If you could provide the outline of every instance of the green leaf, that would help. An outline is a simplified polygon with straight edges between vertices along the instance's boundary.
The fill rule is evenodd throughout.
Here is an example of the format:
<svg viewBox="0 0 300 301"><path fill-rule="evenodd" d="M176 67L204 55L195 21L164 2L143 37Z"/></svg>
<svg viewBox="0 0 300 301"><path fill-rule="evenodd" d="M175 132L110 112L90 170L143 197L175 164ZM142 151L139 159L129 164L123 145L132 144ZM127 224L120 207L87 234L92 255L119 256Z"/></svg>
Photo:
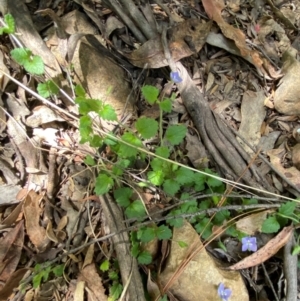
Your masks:
<svg viewBox="0 0 300 301"><path fill-rule="evenodd" d="M165 165L165 161L163 161L163 160L159 158L155 158L151 161L150 165L154 171L161 171L163 168L164 163Z"/></svg>
<svg viewBox="0 0 300 301"><path fill-rule="evenodd" d="M129 206L130 204L130 199L133 193L131 189L127 187L121 187L123 188L119 188L114 191L114 197L116 201L120 206L125 207Z"/></svg>
<svg viewBox="0 0 300 301"><path fill-rule="evenodd" d="M166 294L164 296L158 300L159 301L168 301L168 298Z"/></svg>
<svg viewBox="0 0 300 301"><path fill-rule="evenodd" d="M4 16L4 20L5 26L1 28L0 29L0 35L2 35L4 33L11 34L15 33L15 21L12 15L11 14L7 14Z"/></svg>
<svg viewBox="0 0 300 301"><path fill-rule="evenodd" d="M291 201L281 205L278 211L281 214L285 216L289 216L288 217L293 215L295 209L297 204L296 203L296 202Z"/></svg>
<svg viewBox="0 0 300 301"><path fill-rule="evenodd" d="M218 179L210 177L211 176L207 176L206 183L211 187L219 187L223 185L222 181ZM211 171L211 170L207 168L206 167L205 172L214 176L220 177L219 176L219 175Z"/></svg>
<svg viewBox="0 0 300 301"><path fill-rule="evenodd" d="M25 68L26 71L32 74L34 74L39 75L44 73L44 64L40 56L32 55L32 53L29 49L23 48L17 48L10 51L11 55L14 60Z"/></svg>
<svg viewBox="0 0 300 301"><path fill-rule="evenodd" d="M43 281L46 282L48 280L49 276L50 273L52 268L50 267L52 266L50 266L46 267L41 273L43 274Z"/></svg>
<svg viewBox="0 0 300 301"><path fill-rule="evenodd" d="M119 277L118 273L117 272L113 270L114 271L110 271L108 274L109 279L113 280L114 281L118 281Z"/></svg>
<svg viewBox="0 0 300 301"><path fill-rule="evenodd" d="M75 88L75 95L78 97L85 98L86 93L84 89L81 85L76 85Z"/></svg>
<svg viewBox="0 0 300 301"><path fill-rule="evenodd" d="M242 199L242 201L243 205L247 205L258 204L258 200L253 198L249 199Z"/></svg>
<svg viewBox="0 0 300 301"><path fill-rule="evenodd" d="M37 87L38 94L45 98L48 98L49 96L58 94L59 90L59 89L52 80L49 80L44 83L39 83Z"/></svg>
<svg viewBox="0 0 300 301"><path fill-rule="evenodd" d="M144 117L140 117L135 124L137 130L144 139L148 139L153 137L157 134L158 128L158 122L155 120L151 118Z"/></svg>
<svg viewBox="0 0 300 301"><path fill-rule="evenodd" d="M138 151L136 148L137 147L142 147L143 145L140 139L139 139L133 134L129 132L123 134L121 138L124 141L131 144L132 146L127 145L122 143L120 143L120 147L118 152L119 156L124 157L134 157L137 155Z"/></svg>
<svg viewBox="0 0 300 301"><path fill-rule="evenodd" d="M99 116L105 120L112 121L117 121L117 115L114 109L111 105L107 104L105 104L102 108L99 113Z"/></svg>
<svg viewBox="0 0 300 301"><path fill-rule="evenodd" d="M11 50L10 55L11 53L12 58L19 64L23 66L25 62L29 60L32 53L29 49L23 48L18 48Z"/></svg>
<svg viewBox="0 0 300 301"><path fill-rule="evenodd" d="M35 273L39 273L42 269L42 268L41 264L36 264L34 267L34 271Z"/></svg>
<svg viewBox="0 0 300 301"><path fill-rule="evenodd" d="M152 241L156 236L156 231L155 227L144 227L140 229L139 229L137 233L137 237L141 242L146 243Z"/></svg>
<svg viewBox="0 0 300 301"><path fill-rule="evenodd" d="M147 251L143 251L138 255L137 259L139 264L143 264L146 265L151 263L152 262L152 258L151 254Z"/></svg>
<svg viewBox="0 0 300 301"><path fill-rule="evenodd" d="M220 225L222 225L224 221L230 218L230 212L227 210L224 210L217 212L215 215L213 220L215 224Z"/></svg>
<svg viewBox="0 0 300 301"><path fill-rule="evenodd" d="M145 210L144 206L140 200L137 200L133 202L126 208L125 213L128 218L139 218L145 216Z"/></svg>
<svg viewBox="0 0 300 301"><path fill-rule="evenodd" d="M164 181L163 186L163 190L168 194L172 196L173 196L178 192L180 188L180 184L176 181L172 179L166 179L168 180Z"/></svg>
<svg viewBox="0 0 300 301"><path fill-rule="evenodd" d="M212 233L212 228L213 224L211 223L209 218L205 217L206 218L200 219L202 220L195 225L195 229L200 235L202 232L202 237L203 239L207 239Z"/></svg>
<svg viewBox="0 0 300 301"><path fill-rule="evenodd" d="M148 180L154 185L160 186L163 183L165 174L164 173L162 170L154 170L156 171L151 171L147 173Z"/></svg>
<svg viewBox="0 0 300 301"><path fill-rule="evenodd" d="M131 245L131 253L133 257L137 258L137 257L140 252L140 244L137 242L133 242L132 240Z"/></svg>
<svg viewBox="0 0 300 301"><path fill-rule="evenodd" d="M180 167L175 173L176 177L175 178L176 181L181 184L185 184L190 183L194 181L194 172L186 168L182 167Z"/></svg>
<svg viewBox="0 0 300 301"><path fill-rule="evenodd" d="M169 147L163 146L159 146L161 147L157 147L155 151L155 154L164 158L169 158L170 154L170 152L168 148ZM155 159L159 160L158 158Z"/></svg>
<svg viewBox="0 0 300 301"><path fill-rule="evenodd" d="M187 130L186 126L182 125L172 125L168 127L165 134L165 138L173 145L177 145L181 143L186 135Z"/></svg>
<svg viewBox="0 0 300 301"><path fill-rule="evenodd" d="M298 245L297 245L293 248L292 255L295 256L300 254L300 246Z"/></svg>
<svg viewBox="0 0 300 301"><path fill-rule="evenodd" d="M95 191L97 195L102 195L108 192L112 187L114 183L113 179L105 174L99 174L97 178L96 179Z"/></svg>
<svg viewBox="0 0 300 301"><path fill-rule="evenodd" d="M182 211L178 209L174 209L176 210L172 210L168 215L168 217L170 216L174 216L174 218L172 219L168 219L167 222L169 225L174 227L178 228L182 227L183 223L183 218L175 218L175 216L177 216L183 213L182 212Z"/></svg>
<svg viewBox="0 0 300 301"><path fill-rule="evenodd" d="M141 88L141 90L142 94L146 100L147 101L151 104L153 104L155 103L157 99L159 94L159 90L156 87L148 85L146 85Z"/></svg>
<svg viewBox="0 0 300 301"><path fill-rule="evenodd" d="M264 233L276 233L280 229L280 225L277 220L275 216L270 216L263 222L261 231Z"/></svg>
<svg viewBox="0 0 300 301"><path fill-rule="evenodd" d="M92 147L98 148L101 147L103 145L103 141L101 137L97 135L91 135L91 139L89 140L91 148Z"/></svg>
<svg viewBox="0 0 300 301"><path fill-rule="evenodd" d="M123 290L123 286L119 283L118 282L114 282L112 286L109 289L109 294L108 301L114 301L118 299L120 298L118 297L120 297Z"/></svg>
<svg viewBox="0 0 300 301"><path fill-rule="evenodd" d="M108 261L107 259L103 261L100 266L100 270L104 272L109 270L109 265L110 267L109 259Z"/></svg>
<svg viewBox="0 0 300 301"><path fill-rule="evenodd" d="M76 102L79 106L79 113L85 115L91 112L95 112L98 113L102 110L103 105L102 101L101 101L97 99L87 99L84 97L76 97L75 100L75 104Z"/></svg>
<svg viewBox="0 0 300 301"><path fill-rule="evenodd" d="M194 188L196 192L203 191L205 188L205 179L206 179L205 175L199 173L195 173L194 176L194 180L195 184Z"/></svg>
<svg viewBox="0 0 300 301"><path fill-rule="evenodd" d="M87 155L85 159L84 158L84 163L87 165L91 166L95 166L96 164L96 163L92 156L91 155Z"/></svg>
<svg viewBox="0 0 300 301"><path fill-rule="evenodd" d="M159 103L159 106L161 110L167 113L170 113L172 110L172 103L170 99L165 99Z"/></svg>
<svg viewBox="0 0 300 301"><path fill-rule="evenodd" d="M81 139L81 143L88 142L91 137L92 131L93 133L92 125L92 121L90 117L88 116L81 116L79 122L79 128Z"/></svg>
<svg viewBox="0 0 300 301"><path fill-rule="evenodd" d="M64 269L64 265L62 264L60 265L58 265L53 268L52 271L56 277L61 277L63 274Z"/></svg>
<svg viewBox="0 0 300 301"><path fill-rule="evenodd" d="M172 232L168 226L162 225L161 226L160 225L156 231L157 237L160 240L166 240L171 238L172 236Z"/></svg>
<svg viewBox="0 0 300 301"><path fill-rule="evenodd" d="M183 241L178 241L178 245L182 248L184 248L188 247L188 244Z"/></svg>
<svg viewBox="0 0 300 301"><path fill-rule="evenodd" d="M32 282L33 280L33 288L35 289L39 287L41 283L43 276L43 275L44 274L40 273L34 276Z"/></svg>

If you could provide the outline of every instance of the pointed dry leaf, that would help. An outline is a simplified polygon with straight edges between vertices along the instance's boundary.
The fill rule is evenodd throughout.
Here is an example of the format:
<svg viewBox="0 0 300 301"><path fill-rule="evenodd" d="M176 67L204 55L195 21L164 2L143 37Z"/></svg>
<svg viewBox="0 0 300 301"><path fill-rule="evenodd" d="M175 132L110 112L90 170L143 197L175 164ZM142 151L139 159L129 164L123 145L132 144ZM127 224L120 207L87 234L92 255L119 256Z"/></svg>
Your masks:
<svg viewBox="0 0 300 301"><path fill-rule="evenodd" d="M0 291L0 301L7 301L9 297L13 292L13 290L19 286L19 283L22 279L28 270L27 268L23 268L18 270L12 274Z"/></svg>
<svg viewBox="0 0 300 301"><path fill-rule="evenodd" d="M256 232L261 230L262 225L266 218L268 213L274 212L274 210L264 210L264 211L252 214L240 219L236 224L236 229L246 234L250 235L254 235L255 233Z"/></svg>
<svg viewBox="0 0 300 301"><path fill-rule="evenodd" d="M86 254L82 268L86 268L85 267L93 262L94 250L94 244L93 244L89 246Z"/></svg>
<svg viewBox="0 0 300 301"><path fill-rule="evenodd" d="M85 282L83 281L78 281L76 284L76 286L74 294L74 300L79 301L84 301L84 296Z"/></svg>
<svg viewBox="0 0 300 301"><path fill-rule="evenodd" d="M173 61L178 61L183 58L190 56L195 53L199 52L205 43L212 24L211 22L204 23L197 19L189 19L180 23L171 29L170 34L170 39L168 44ZM160 35L144 43L141 47L129 54L122 54L127 57L133 65L142 68L145 66L148 68L160 68L168 65L168 61L166 59ZM190 39L186 44L186 37L188 36Z"/></svg>
<svg viewBox="0 0 300 301"><path fill-rule="evenodd" d="M96 268L94 264L89 264L91 265L87 265L84 269L82 269L80 274L78 278L79 281L85 281L86 285L89 289L89 292L91 300L107 301L107 297L105 293L105 290L102 284L102 280L96 270Z"/></svg>
<svg viewBox="0 0 300 301"><path fill-rule="evenodd" d="M3 237L0 241L0 281L6 282L11 276L14 272L19 262L24 241L24 225L23 221L21 221Z"/></svg>
<svg viewBox="0 0 300 301"><path fill-rule="evenodd" d="M26 223L26 230L29 237L31 241L37 249L39 251L43 251L48 246L49 240L46 235L46 230L40 226L40 216L41 210L39 206L39 203L43 196L37 195L34 191L30 191L26 198L24 202L24 207L23 207Z"/></svg>
<svg viewBox="0 0 300 301"><path fill-rule="evenodd" d="M259 55L256 51L253 51L247 46L244 33L240 30L227 23L223 18L221 12L225 6L223 0L203 0L202 2L206 12L210 18L216 22L219 26L223 34L228 38L232 40L239 49L243 57L251 57L254 65L260 69L263 63Z"/></svg>
<svg viewBox="0 0 300 301"><path fill-rule="evenodd" d="M53 233L53 228L52 223L53 222L49 221L47 226L46 233L48 238L52 241L56 243L58 243L58 240L54 232Z"/></svg>
<svg viewBox="0 0 300 301"><path fill-rule="evenodd" d="M278 252L278 250L284 246L286 244L293 232L293 226L287 226L289 227L284 227L282 231L275 237L272 239L263 247L256 252L237 263L233 265L228 268L230 270L237 270L244 269L258 265L264 262Z"/></svg>

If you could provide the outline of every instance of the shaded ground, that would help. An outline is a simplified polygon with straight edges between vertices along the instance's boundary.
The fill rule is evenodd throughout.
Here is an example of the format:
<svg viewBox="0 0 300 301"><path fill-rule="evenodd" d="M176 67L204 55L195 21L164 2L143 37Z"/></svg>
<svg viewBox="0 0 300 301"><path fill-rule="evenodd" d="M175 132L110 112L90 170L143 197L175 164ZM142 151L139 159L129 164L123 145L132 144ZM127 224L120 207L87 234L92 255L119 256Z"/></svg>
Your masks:
<svg viewBox="0 0 300 301"><path fill-rule="evenodd" d="M31 76L11 58L9 52L16 43L12 36L1 35L1 70L12 77L1 76L1 189L0 300L172 300L221 300L217 285L222 283L233 292L229 300L297 300L297 256L290 256L297 243L298 235L289 224L299 224L299 211L295 202L300 192L299 99L300 87L299 40L300 6L297 1L227 1L226 5L220 1L159 1L135 3L128 1L39 1L32 1L26 4L14 0L0 5L3 14L10 12L16 21L16 39L44 60L47 76ZM74 103L74 85L81 83L90 98L103 100L114 107L120 122L119 126L111 122L94 123L98 133L114 131L119 138L128 128L135 130L136 120L141 116L159 119L159 106L149 106L141 92L141 86L152 85L159 89L161 100L175 93L171 112L164 114L163 135L170 124L187 125L188 131L184 141L172 147L170 159L201 171L219 174L222 178L203 177L203 186L186 206L181 203L183 192L191 192L188 180L174 195L168 194L164 185L140 185L146 182L151 160L140 156L118 180L134 190L133 197L141 200L149 215L147 222L125 221L123 211L115 202L117 185L101 196L96 195L94 188L104 166L111 171L116 164L116 155L112 144L97 148L80 142L78 105ZM57 96L43 98L33 93L44 79L54 78L62 90ZM171 210L173 215L186 214L183 228L175 228L172 240L164 236L178 220L167 224L163 221ZM243 236L256 237L259 251L253 255L241 251ZM159 235L149 243L133 239L149 223ZM136 242L140 256L145 249L154 259L149 265L143 257L133 258L131 252ZM148 150L154 152L160 144L159 136L143 141ZM170 71L179 72L182 81L176 84L170 80ZM98 165L92 167L84 163L88 154ZM244 258L236 267L232 265Z"/></svg>

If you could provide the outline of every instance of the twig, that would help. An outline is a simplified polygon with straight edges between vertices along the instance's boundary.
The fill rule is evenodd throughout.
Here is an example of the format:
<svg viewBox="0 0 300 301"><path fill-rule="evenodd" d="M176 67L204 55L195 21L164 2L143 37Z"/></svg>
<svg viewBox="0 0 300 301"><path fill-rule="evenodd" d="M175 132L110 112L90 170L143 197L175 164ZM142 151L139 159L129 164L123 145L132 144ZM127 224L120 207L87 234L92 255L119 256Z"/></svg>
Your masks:
<svg viewBox="0 0 300 301"><path fill-rule="evenodd" d="M142 32L139 30L128 16L123 10L121 6L118 4L116 0L111 0L109 1L107 0L102 1L110 8L112 8L117 15L119 15L119 16L132 32L138 41L142 43L146 42L146 39Z"/></svg>
<svg viewBox="0 0 300 301"><path fill-rule="evenodd" d="M120 234L114 235L112 239L114 247L117 257L122 279L123 285L128 285L128 295L130 301L145 301L145 295L140 274L138 268L137 260L131 254L129 244L129 238L125 224L123 222L123 215L121 209L117 205L113 199L109 195L105 195L99 197L110 231L115 232L121 232ZM127 281L131 278L130 282Z"/></svg>
<svg viewBox="0 0 300 301"><path fill-rule="evenodd" d="M274 287L266 269L264 263L262 263L262 266L264 273L265 276L269 285L270 286L276 301L279 301L279 299L275 291ZM295 300L297 299L292 299Z"/></svg>
<svg viewBox="0 0 300 301"><path fill-rule="evenodd" d="M295 244L295 240L294 235L292 235L287 243L284 248L284 272L286 279L286 291L287 289L286 297L286 301L293 301L297 300L297 296L298 292L297 287L297 268L298 258L296 255L292 255L292 251L293 247Z"/></svg>

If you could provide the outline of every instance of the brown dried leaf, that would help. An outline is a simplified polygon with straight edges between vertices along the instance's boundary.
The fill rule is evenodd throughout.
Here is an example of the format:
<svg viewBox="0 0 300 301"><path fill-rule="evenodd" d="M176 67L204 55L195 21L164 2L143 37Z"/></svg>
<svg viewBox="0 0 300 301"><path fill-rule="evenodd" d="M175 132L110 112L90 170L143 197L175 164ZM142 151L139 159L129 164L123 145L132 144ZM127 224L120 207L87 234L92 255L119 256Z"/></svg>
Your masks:
<svg viewBox="0 0 300 301"><path fill-rule="evenodd" d="M10 231L7 234L7 235L0 240L0 281L6 282L11 276L15 270L19 262L24 241L24 224L22 220Z"/></svg>
<svg viewBox="0 0 300 301"><path fill-rule="evenodd" d="M266 115L266 110L264 106L264 100L265 98L263 90L255 92L250 90L244 92L241 109L242 120L238 132L252 147L256 148L261 138L261 134L260 130L263 122ZM248 154L254 154L251 148L245 144L242 140L238 138L239 142L243 147Z"/></svg>
<svg viewBox="0 0 300 301"><path fill-rule="evenodd" d="M263 247L256 252L233 265L228 268L230 270L237 270L244 269L258 265L264 262L271 257L277 253L279 249L283 247L286 244L293 232L293 226L287 226L289 227L284 227L282 231L275 237L272 239Z"/></svg>
<svg viewBox="0 0 300 301"><path fill-rule="evenodd" d="M241 219L236 223L236 226L237 230L238 230L245 233L249 235L254 235L255 233L256 232L261 230L261 227L266 218L269 213L275 211L273 210L265 210L263 211L258 213L252 214Z"/></svg>
<svg viewBox="0 0 300 301"><path fill-rule="evenodd" d="M240 30L226 23L221 14L222 11L225 6L223 0L203 0L202 2L206 12L210 18L216 22L219 26L223 34L228 38L234 41L234 42L239 49L243 57L247 58L251 57L253 63L257 68L261 69L263 63L258 53L248 48L245 41L245 37L244 33Z"/></svg>
<svg viewBox="0 0 300 301"><path fill-rule="evenodd" d="M28 270L27 268L22 268L24 269L20 269L13 273L9 279L7 281L0 291L0 301L6 301L12 293L14 288L18 287L19 286L19 282L21 281L25 274Z"/></svg>
<svg viewBox="0 0 300 301"><path fill-rule="evenodd" d="M84 269L82 269L80 274L78 278L78 281L84 281L89 289L90 298L91 300L100 301L107 301L107 297L105 293L105 290L102 284L102 280L97 272L94 264L89 264L91 265L87 265Z"/></svg>
<svg viewBox="0 0 300 301"><path fill-rule="evenodd" d="M175 26L170 34L169 45L170 52L175 62L185 57L187 57L201 50L212 25L212 22L203 23L197 19L189 19ZM159 36L146 42L138 49L129 54L122 54L127 57L133 65L143 69L147 63L147 68L160 68L168 65L168 61L166 59L160 36Z"/></svg>
<svg viewBox="0 0 300 301"><path fill-rule="evenodd" d="M26 223L26 227L27 233L31 241L37 249L37 250L41 252L45 250L49 242L49 240L46 235L46 230L39 225L40 217L41 210L39 206L39 203L43 196L37 195L34 191L30 191L27 196L24 202L24 209L23 207Z"/></svg>
<svg viewBox="0 0 300 301"><path fill-rule="evenodd" d="M293 166L288 168L284 168L282 164L282 158L285 153L285 151L281 149L272 149L267 152L267 154L270 158L270 161L273 166L281 173L292 183L299 189L300 189L300 172L297 168Z"/></svg>
<svg viewBox="0 0 300 301"><path fill-rule="evenodd" d="M94 250L94 244L93 244L89 246L86 254L82 268L86 268L85 267L93 262Z"/></svg>

